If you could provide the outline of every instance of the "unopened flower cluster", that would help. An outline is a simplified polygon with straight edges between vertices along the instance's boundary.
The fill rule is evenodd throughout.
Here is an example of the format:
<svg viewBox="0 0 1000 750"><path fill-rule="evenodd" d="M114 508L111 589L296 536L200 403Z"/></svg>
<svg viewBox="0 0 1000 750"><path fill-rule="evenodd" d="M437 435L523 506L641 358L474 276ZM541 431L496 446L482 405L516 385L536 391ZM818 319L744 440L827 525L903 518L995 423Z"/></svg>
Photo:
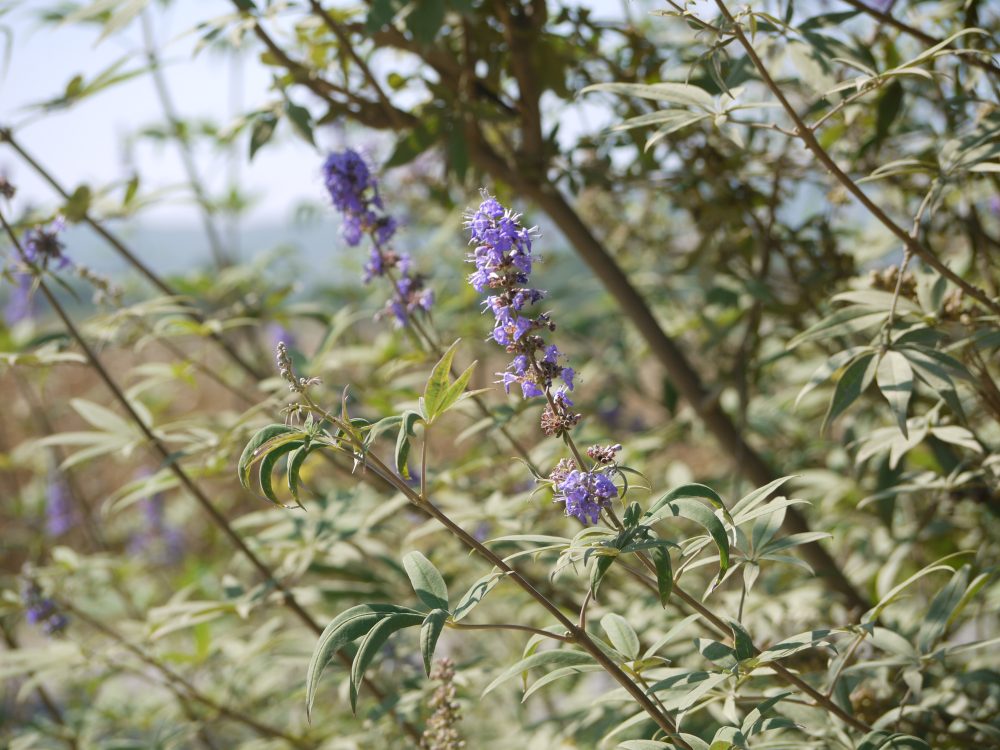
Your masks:
<svg viewBox="0 0 1000 750"><path fill-rule="evenodd" d="M377 181L362 156L355 151L349 149L342 152L330 154L323 165L324 180L334 206L343 216L342 234L346 242L353 247L359 245L366 234L370 239L371 245L369 258L364 267L364 282L368 283L375 277L388 277L393 284L394 295L386 304L386 312L393 314L400 325L407 325L412 314L419 310L429 311L434 301L433 291L425 287L423 277L413 272L410 254L394 252L389 245L398 228L398 222L385 212Z"/></svg>
<svg viewBox="0 0 1000 750"><path fill-rule="evenodd" d="M562 358L557 347L545 341L543 334L556 329L548 313L530 314L529 309L544 298L544 292L528 285L533 265L532 244L537 230L523 228L519 216L486 193L478 209L467 214L466 225L470 231L473 249L468 258L477 269L469 276L469 283L479 292L489 292L484 307L493 313L496 323L490 338L515 357L504 372L497 373L508 394L512 385L518 385L524 398L545 397L547 402L541 417L541 428L546 435L557 436L567 433L580 421L580 415L572 411L573 403L567 394L574 388L574 370L559 363ZM585 523L597 523L602 509L608 507L619 491L605 468L586 469L568 459L562 459L549 475L555 494L555 502L564 502L566 513ZM587 452L598 467L613 463L621 445L591 447Z"/></svg>

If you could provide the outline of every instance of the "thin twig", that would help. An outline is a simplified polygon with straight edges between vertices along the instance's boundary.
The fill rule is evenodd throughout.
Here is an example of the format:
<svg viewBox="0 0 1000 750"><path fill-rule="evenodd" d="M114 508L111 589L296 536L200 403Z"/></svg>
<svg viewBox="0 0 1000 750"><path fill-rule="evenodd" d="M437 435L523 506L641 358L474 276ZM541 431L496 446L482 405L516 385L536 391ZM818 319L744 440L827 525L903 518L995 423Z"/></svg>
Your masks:
<svg viewBox="0 0 1000 750"><path fill-rule="evenodd" d="M722 0L715 0L716 5L732 26L732 32L742 45L765 85L769 88L795 125L798 137L823 165L882 225L903 242L904 246L914 253L935 270L961 288L969 295L994 312L1000 315L1000 302L991 299L986 293L957 274L947 266L927 247L910 236L908 232L893 221L837 164L829 155L789 101L772 77L744 33L739 23L732 15Z"/></svg>

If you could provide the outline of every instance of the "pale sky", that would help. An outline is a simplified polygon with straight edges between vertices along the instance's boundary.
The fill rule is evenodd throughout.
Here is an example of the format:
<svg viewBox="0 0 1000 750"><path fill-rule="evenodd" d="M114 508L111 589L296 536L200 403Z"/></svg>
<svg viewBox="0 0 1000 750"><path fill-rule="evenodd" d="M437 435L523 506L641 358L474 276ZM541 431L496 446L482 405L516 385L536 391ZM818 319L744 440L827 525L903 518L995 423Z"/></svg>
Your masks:
<svg viewBox="0 0 1000 750"><path fill-rule="evenodd" d="M76 73L89 80L123 56L132 53L136 58L127 67L143 64L140 23L98 43L99 27L42 25L37 19L39 12L54 5L54 0L21 0L0 22L12 31L13 47L0 84L0 123L17 127L16 135L23 146L70 188L85 182L100 184L126 178L132 173L123 148L124 137L144 126L162 122L161 110L151 77L144 75L107 90L68 109L36 116L29 108L32 104L58 96ZM232 12L232 4L224 0L178 0L165 10L157 3L151 4L163 58L169 62L167 73L173 100L182 117L207 117L222 125L233 121L237 114L273 100L278 95L269 90L272 73L256 60L257 46L237 64L232 58L207 49L192 58L196 37L188 33L197 22ZM304 201L323 202L323 191L319 171L322 154L291 133L284 123L275 142L259 152L252 163L246 163L246 140L240 142L240 183L261 198L247 218L248 225L286 222L293 208ZM144 180L142 192L183 184L184 176L175 145L146 143L133 150L132 158ZM18 202L52 205L53 193L8 149L0 146L0 168L19 188ZM196 223L196 211L176 197L143 214L144 221L160 224ZM372 135L358 131L345 133L328 126L315 133L321 150L372 145ZM215 190L227 185L227 159L219 153L198 153L198 169ZM592 3L600 13L619 15L622 7L620 0L602 0ZM297 91L300 103L309 103L304 94ZM236 95L234 82L243 80Z"/></svg>

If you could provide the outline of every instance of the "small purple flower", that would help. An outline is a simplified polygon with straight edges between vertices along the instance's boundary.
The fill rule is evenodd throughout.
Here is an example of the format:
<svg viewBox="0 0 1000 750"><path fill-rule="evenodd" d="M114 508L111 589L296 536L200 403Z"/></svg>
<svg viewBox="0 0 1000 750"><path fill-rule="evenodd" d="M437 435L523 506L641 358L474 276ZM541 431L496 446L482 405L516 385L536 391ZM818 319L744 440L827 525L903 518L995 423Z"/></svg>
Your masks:
<svg viewBox="0 0 1000 750"><path fill-rule="evenodd" d="M600 511L609 506L612 498L617 497L617 488L609 477L602 472L573 470L561 481L556 484L557 493L555 501L565 503L566 514L577 518L584 524L598 522Z"/></svg>
<svg viewBox="0 0 1000 750"><path fill-rule="evenodd" d="M30 263L46 267L53 265L57 270L62 269L70 265L70 260L63 254L64 246L58 235L65 230L65 221L62 217L58 217L45 227L39 226L27 231L23 244L25 255Z"/></svg>
<svg viewBox="0 0 1000 750"><path fill-rule="evenodd" d="M56 475L50 478L47 491L46 508L46 533L51 537L58 537L68 532L73 526L76 520L72 505L72 500L68 485L62 477Z"/></svg>
<svg viewBox="0 0 1000 750"><path fill-rule="evenodd" d="M58 635L65 630L69 622L67 616L60 611L56 603L50 598L44 596L42 590L36 582L27 578L22 578L21 591L21 599L24 606L26 619L29 624L39 625L44 633L49 636Z"/></svg>

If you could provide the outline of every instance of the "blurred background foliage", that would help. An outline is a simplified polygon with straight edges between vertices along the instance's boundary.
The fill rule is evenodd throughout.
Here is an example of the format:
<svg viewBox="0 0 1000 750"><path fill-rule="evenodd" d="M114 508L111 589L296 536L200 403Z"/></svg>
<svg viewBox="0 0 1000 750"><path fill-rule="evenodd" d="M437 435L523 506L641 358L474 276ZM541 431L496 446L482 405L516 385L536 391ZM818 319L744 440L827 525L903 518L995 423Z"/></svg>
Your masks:
<svg viewBox="0 0 1000 750"><path fill-rule="evenodd" d="M523 633L445 633L437 650L455 663L427 681L413 632L388 642L372 669L355 718L349 709L347 669L330 666L309 725L302 706L316 627L358 602L412 602L401 553L423 549L457 593L490 570L386 487L336 461L310 460L301 474L305 512L275 509L236 481L235 463L251 433L279 417L289 393L273 367L275 342L286 341L298 373L320 378L327 405L349 384L352 414L376 420L413 407L438 356L409 331L377 318L388 290L359 282L364 254L342 242L318 174L325 152L351 144L380 172L386 209L406 224L396 239L437 292L429 326L438 345L462 338L457 363L479 362L471 387L488 388L506 361L488 343L478 295L467 286L462 213L485 187L541 227L536 278L558 320L557 342L578 372L579 443L623 443L623 461L645 474L652 492L632 491L644 506L676 484L708 483L731 504L755 487L794 474L779 492L796 501L732 533L733 572L703 600L719 616L738 617L762 649L798 632L870 624L790 657L787 666L873 730L910 735L934 748L1000 747L997 560L1000 549L1000 360L1000 72L995 57L1000 9L987 1L765 1L728 8L810 135L804 139L715 3L374 0L358 3L99 0L92 2L0 2L5 81L26 80L38 60L61 82L0 99L0 167L17 193L1 205L17 236L62 215L65 268L48 267L45 278L146 429L132 420L25 272L6 236L6 324L0 329L3 567L0 742L13 748L414 747L434 708L433 691L454 689L467 747L609 747L650 733L601 675L575 675L526 698L509 683L480 700L481 691L523 652ZM579 531L513 456L502 425L547 473L563 452L537 430L540 407L492 388L487 418L466 403L428 445L435 502L479 539ZM768 680L708 691L684 717L685 731L718 747L891 747L794 698L773 709L791 722L754 739L720 736L778 690ZM589 617L618 613L675 668L705 667L696 627L674 597L664 609L627 575L610 574ZM582 565L552 573L556 552L517 562L567 611L578 609L589 579ZM524 594L501 584L473 618L548 625ZM78 168L91 145L120 149L116 166ZM708 591L714 566L684 567L690 591ZM64 53L56 39L86 40L85 57ZM195 482L217 517L182 484L175 465ZM191 92L219 106L188 117ZM817 147L842 170L846 183L817 158Z"/></svg>

